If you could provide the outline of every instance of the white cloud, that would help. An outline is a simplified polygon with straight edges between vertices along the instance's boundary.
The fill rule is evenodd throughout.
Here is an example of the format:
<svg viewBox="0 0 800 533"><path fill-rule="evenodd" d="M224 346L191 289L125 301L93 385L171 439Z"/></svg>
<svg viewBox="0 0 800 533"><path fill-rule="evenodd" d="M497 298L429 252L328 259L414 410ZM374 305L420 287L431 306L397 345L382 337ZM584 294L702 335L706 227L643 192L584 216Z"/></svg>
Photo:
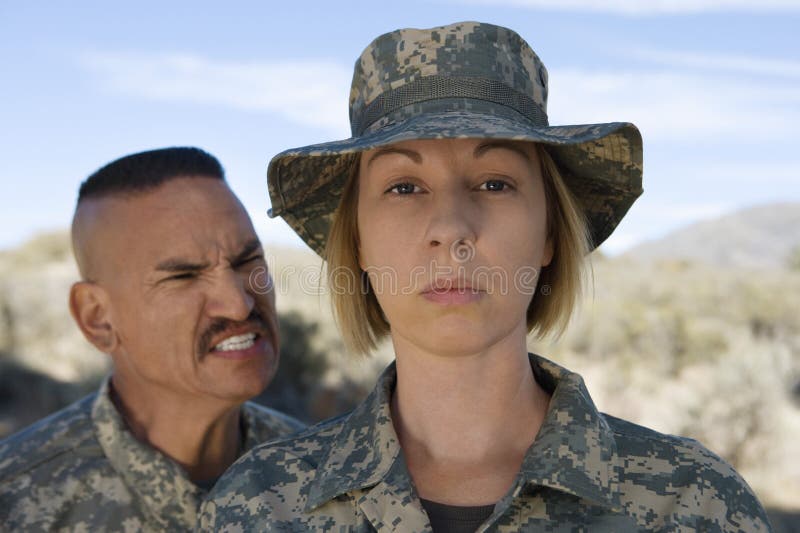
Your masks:
<svg viewBox="0 0 800 533"><path fill-rule="evenodd" d="M786 138L794 133L800 117L800 93L794 85L767 84L762 81L694 73L670 71L591 71L580 69L551 70L548 112L551 124L576 124L615 121L630 121L636 123L648 140L708 141L766 141Z"/></svg>
<svg viewBox="0 0 800 533"><path fill-rule="evenodd" d="M706 68L698 71L666 69L659 71L593 71L577 69L564 69L551 71L549 115L553 124L573 124L624 120L636 123L650 140L750 139L755 136L759 139L781 138L793 132L800 119L800 94L795 83L767 84L755 78L715 75ZM351 76L350 69L331 62L315 61L272 63L213 61L202 57L172 54L151 55L110 53L93 53L83 57L83 64L100 78L102 84L112 90L158 101L215 105L248 111L276 113L300 125L325 129L333 137L347 137L349 133L345 104ZM701 67L712 63L723 68L742 69L754 74L766 70L792 78L800 77L800 66L797 62L735 57L692 55L662 52L642 52L654 61Z"/></svg>
<svg viewBox="0 0 800 533"><path fill-rule="evenodd" d="M767 12L796 11L800 10L800 3L795 0L468 0L460 3L566 11L603 12L617 14L638 16L680 14L692 14L710 12Z"/></svg>
<svg viewBox="0 0 800 533"><path fill-rule="evenodd" d="M711 70L736 73L752 76L770 76L794 79L800 78L800 62L789 60L754 56L662 51L649 49L634 50L630 55L652 62L675 67L701 69L707 71Z"/></svg>
<svg viewBox="0 0 800 533"><path fill-rule="evenodd" d="M151 55L96 52L81 57L82 64L97 75L105 86L113 90L152 100L171 102L185 102L223 106L248 111L277 113L296 123L325 129L345 137L349 135L346 106L351 70L330 62L312 61L272 63L215 61L192 55L168 54Z"/></svg>

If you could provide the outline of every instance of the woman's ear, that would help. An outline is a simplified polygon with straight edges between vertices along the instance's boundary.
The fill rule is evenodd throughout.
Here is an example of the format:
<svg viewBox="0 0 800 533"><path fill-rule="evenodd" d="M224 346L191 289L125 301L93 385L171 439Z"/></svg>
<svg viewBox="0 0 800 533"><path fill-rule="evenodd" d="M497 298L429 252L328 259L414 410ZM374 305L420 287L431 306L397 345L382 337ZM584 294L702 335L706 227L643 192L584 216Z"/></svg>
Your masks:
<svg viewBox="0 0 800 533"><path fill-rule="evenodd" d="M110 304L108 296L105 290L97 284L85 281L73 283L70 291L69 300L69 306L71 315L87 340L102 352L110 354L117 348L118 340L115 329L111 321Z"/></svg>
<svg viewBox="0 0 800 533"><path fill-rule="evenodd" d="M549 265L553 259L554 251L553 241L551 237L548 237L544 246L542 258L541 263L541 267L545 267Z"/></svg>
<svg viewBox="0 0 800 533"><path fill-rule="evenodd" d="M356 262L358 266L361 271L365 271L366 269L363 263L363 262L360 245L357 244L356 253Z"/></svg>

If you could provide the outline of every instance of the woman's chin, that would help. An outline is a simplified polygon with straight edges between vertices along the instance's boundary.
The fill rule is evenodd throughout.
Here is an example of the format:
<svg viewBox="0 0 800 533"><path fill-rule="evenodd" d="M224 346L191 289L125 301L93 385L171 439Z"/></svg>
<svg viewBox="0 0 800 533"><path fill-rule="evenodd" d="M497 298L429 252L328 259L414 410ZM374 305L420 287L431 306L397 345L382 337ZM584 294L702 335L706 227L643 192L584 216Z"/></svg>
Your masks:
<svg viewBox="0 0 800 533"><path fill-rule="evenodd" d="M488 350L502 340L503 335L493 335L474 324L470 324L465 327L458 327L451 325L438 325L430 331L409 335L400 335L406 341L425 352L443 357L461 357L484 352ZM397 334L392 337L398 339Z"/></svg>

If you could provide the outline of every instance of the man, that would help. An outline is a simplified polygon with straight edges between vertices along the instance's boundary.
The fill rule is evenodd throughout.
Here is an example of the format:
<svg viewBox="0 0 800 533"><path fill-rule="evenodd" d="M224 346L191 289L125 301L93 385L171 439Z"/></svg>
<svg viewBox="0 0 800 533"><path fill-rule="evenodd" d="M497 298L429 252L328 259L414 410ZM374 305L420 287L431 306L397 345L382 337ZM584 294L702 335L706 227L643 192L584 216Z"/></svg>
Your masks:
<svg viewBox="0 0 800 533"><path fill-rule="evenodd" d="M278 412L244 402L260 393L273 378L278 362L278 333L273 289L268 277L263 251L248 215L226 183L221 165L214 157L197 148L170 148L129 155L102 168L82 183L72 226L73 249L82 279L70 288L70 312L88 341L112 358L113 372L96 393L0 442L0 525L13 530L188 530L194 527L199 504L214 482L238 456L258 443L299 430L300 423Z"/></svg>

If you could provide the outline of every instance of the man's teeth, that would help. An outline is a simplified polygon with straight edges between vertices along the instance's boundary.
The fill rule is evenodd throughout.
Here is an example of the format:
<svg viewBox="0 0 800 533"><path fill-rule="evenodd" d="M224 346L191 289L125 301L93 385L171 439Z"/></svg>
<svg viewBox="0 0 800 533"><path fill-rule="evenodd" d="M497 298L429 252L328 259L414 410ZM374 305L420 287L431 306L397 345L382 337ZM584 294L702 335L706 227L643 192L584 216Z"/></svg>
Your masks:
<svg viewBox="0 0 800 533"><path fill-rule="evenodd" d="M231 337L213 347L215 351L230 351L247 349L254 345L257 336L254 332Z"/></svg>

